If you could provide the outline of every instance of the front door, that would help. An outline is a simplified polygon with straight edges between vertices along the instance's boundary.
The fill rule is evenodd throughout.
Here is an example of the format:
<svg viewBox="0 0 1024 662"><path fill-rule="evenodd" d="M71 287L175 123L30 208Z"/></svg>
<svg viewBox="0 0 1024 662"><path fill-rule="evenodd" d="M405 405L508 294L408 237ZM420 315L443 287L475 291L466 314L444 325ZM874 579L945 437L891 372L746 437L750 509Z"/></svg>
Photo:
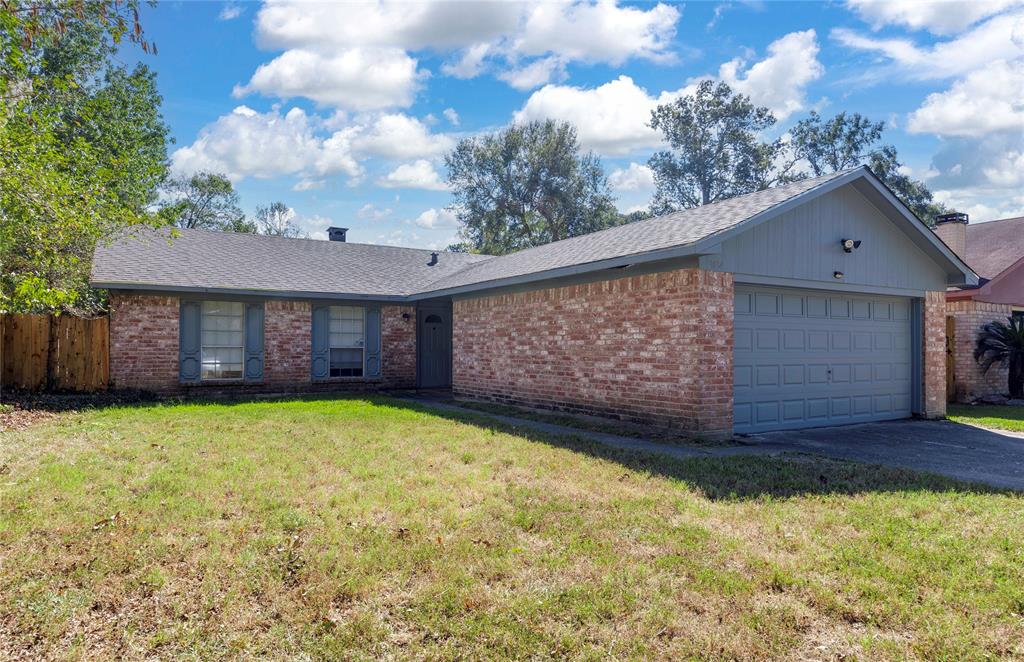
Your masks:
<svg viewBox="0 0 1024 662"><path fill-rule="evenodd" d="M419 331L418 336L418 363L419 387L424 388L445 388L451 386L451 313L449 307L421 308L418 312Z"/></svg>

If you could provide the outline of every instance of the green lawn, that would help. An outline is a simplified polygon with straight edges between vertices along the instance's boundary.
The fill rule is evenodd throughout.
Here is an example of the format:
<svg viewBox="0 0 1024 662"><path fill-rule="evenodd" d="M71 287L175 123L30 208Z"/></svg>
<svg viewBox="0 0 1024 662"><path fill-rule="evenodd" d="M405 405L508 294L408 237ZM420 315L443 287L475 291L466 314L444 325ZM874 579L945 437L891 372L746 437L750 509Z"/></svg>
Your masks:
<svg viewBox="0 0 1024 662"><path fill-rule="evenodd" d="M420 659L607 658L966 659L1024 657L1024 498L903 471L798 457L671 460L611 451L571 438L530 437L489 425L485 416L442 416L386 398L350 398L98 409L0 436L0 657L115 658L416 658Z"/></svg>
<svg viewBox="0 0 1024 662"><path fill-rule="evenodd" d="M963 405L949 404L947 410L947 417L952 421L989 428L1020 432L1024 432L1024 407L1017 406L983 405Z"/></svg>

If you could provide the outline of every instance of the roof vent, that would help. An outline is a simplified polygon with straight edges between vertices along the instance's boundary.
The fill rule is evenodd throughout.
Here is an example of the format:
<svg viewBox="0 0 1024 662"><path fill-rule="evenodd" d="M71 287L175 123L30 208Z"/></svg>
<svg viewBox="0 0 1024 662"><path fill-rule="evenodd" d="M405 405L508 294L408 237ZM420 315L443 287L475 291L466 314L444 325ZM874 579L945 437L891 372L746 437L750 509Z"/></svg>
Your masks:
<svg viewBox="0 0 1024 662"><path fill-rule="evenodd" d="M348 228L338 227L332 226L327 229L328 237L330 241L335 241L346 242L346 236Z"/></svg>
<svg viewBox="0 0 1024 662"><path fill-rule="evenodd" d="M430 261L427 264L427 266L433 266L437 264L438 264L438 253L436 252L432 252Z"/></svg>

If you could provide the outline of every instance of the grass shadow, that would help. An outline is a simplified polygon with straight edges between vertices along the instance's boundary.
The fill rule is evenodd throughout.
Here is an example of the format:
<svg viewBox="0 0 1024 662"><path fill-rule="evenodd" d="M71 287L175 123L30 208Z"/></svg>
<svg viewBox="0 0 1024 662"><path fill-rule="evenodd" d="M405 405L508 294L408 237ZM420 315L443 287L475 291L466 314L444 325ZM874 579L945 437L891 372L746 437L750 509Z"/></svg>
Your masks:
<svg viewBox="0 0 1024 662"><path fill-rule="evenodd" d="M914 470L799 453L737 455L678 458L638 450L614 448L586 438L583 430L580 436L550 434L497 420L483 412L457 412L411 401L382 398L390 406L402 407L447 419L496 431L508 433L603 460L615 462L627 469L686 483L701 490L707 498L714 500L742 500L840 494L851 495L867 493L921 491L985 494L1018 494L1013 491Z"/></svg>

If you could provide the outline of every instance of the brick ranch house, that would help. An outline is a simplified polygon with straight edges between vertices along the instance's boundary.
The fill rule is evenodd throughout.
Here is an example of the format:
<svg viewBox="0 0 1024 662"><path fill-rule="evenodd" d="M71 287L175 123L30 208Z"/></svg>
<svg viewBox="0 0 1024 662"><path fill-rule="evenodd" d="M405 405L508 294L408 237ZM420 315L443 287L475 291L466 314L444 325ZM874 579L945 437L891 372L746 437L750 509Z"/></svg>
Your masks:
<svg viewBox="0 0 1024 662"><path fill-rule="evenodd" d="M344 242L344 229L332 228L332 242L192 231L172 240L155 233L121 240L96 250L91 284L111 291L111 378L114 386L178 393L451 387L456 396L662 423L707 436L944 414L945 408L945 292L948 285L976 284L978 277L866 168L857 168L497 257L443 253Z"/></svg>
<svg viewBox="0 0 1024 662"><path fill-rule="evenodd" d="M967 403L983 396L1008 393L1007 367L995 365L984 375L973 357L978 332L986 323L997 320L1004 321L1011 316L1024 314L1024 217L1012 218L971 225L966 214L951 214L939 218L935 230L939 237L978 274L980 283L950 288L946 295L947 303L948 373L949 399Z"/></svg>

